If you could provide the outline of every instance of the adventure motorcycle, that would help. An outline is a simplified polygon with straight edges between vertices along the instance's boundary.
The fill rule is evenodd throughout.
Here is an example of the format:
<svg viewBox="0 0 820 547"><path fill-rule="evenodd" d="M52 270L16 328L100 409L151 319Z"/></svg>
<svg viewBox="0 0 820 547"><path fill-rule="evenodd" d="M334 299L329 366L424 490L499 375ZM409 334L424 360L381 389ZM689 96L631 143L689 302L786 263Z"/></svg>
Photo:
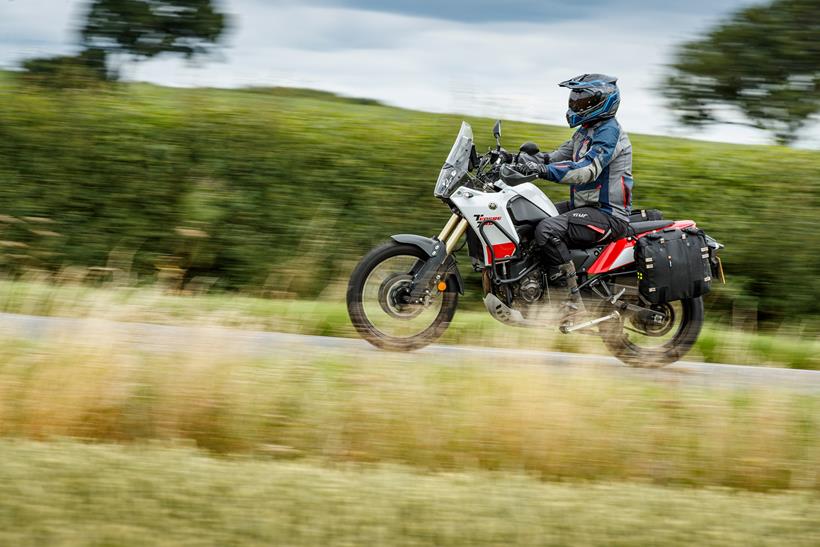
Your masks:
<svg viewBox="0 0 820 547"><path fill-rule="evenodd" d="M407 351L424 347L439 338L451 323L464 285L454 255L465 232L473 269L483 275L484 305L494 318L509 325L540 328L559 325L556 309L566 295L566 282L556 268L545 265L533 238L534 227L544 218L559 215L553 203L533 182L535 175L525 175L515 170L515 157L500 146L500 121L493 128L497 146L481 157L476 153L471 126L464 122L437 180L434 193L454 213L436 238L407 234L391 235L391 240L368 253L353 271L347 291L347 305L351 322L363 338L380 349ZM646 211L632 215L628 236L605 245L571 251L578 275L578 286L589 314L579 323L561 327L562 333L576 332L601 336L609 350L622 361L632 366L660 366L675 362L688 352L699 336L704 316L703 291L682 293L695 296L669 301L647 298L641 286L643 274L653 274L652 258L645 259L647 264L636 264L635 249L640 239L649 236L661 242L683 232L695 234L696 226L692 220L664 220L656 210L658 220L646 220ZM716 253L723 246L699 231L704 260L713 275L723 279L722 267Z"/></svg>

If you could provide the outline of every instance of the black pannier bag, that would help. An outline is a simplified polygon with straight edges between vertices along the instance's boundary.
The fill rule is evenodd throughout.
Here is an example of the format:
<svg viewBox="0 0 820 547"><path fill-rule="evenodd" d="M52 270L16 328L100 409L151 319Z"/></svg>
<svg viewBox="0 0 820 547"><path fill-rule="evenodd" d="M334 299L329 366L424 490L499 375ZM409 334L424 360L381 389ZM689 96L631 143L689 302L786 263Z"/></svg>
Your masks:
<svg viewBox="0 0 820 547"><path fill-rule="evenodd" d="M635 252L638 274L638 285L641 295L651 303L656 304L697 297L707 294L711 287L711 276L710 253L703 231L696 228L686 228L682 230L671 228L650 234L637 240Z"/></svg>

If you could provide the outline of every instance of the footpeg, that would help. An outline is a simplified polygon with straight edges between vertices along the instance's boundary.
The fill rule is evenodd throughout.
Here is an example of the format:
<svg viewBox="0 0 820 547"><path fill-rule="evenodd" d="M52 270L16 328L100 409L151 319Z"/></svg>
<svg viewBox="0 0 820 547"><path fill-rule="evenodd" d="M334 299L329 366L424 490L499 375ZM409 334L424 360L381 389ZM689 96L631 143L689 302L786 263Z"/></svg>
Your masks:
<svg viewBox="0 0 820 547"><path fill-rule="evenodd" d="M561 325L559 329L563 334L567 334L591 327L610 320L620 318L620 314L614 310L611 314L591 320L575 325Z"/></svg>
<svg viewBox="0 0 820 547"><path fill-rule="evenodd" d="M623 295L626 291L626 288L623 288L615 295L610 299L610 303L614 305L616 305L619 300Z"/></svg>

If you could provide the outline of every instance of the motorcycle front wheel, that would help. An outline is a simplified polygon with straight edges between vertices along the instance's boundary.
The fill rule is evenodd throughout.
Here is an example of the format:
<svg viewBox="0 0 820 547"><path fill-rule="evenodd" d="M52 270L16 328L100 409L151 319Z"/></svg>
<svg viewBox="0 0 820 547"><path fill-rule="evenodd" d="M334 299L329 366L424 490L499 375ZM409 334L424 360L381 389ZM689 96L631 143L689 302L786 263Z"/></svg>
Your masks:
<svg viewBox="0 0 820 547"><path fill-rule="evenodd" d="M347 306L350 319L357 332L367 341L377 347L393 351L410 351L424 347L436 340L445 332L454 316L458 301L458 290L454 280L445 279L446 287L445 291L431 291L423 303L406 303L406 296L411 292L413 276L428 258L427 254L416 246L391 241L374 249L363 258L352 273L347 290Z"/></svg>
<svg viewBox="0 0 820 547"><path fill-rule="evenodd" d="M609 321L601 324L599 330L605 344L614 356L626 364L634 367L653 368L661 367L678 361L693 347L700 333L704 318L704 307L701 297L677 301L657 306L658 311L662 311L669 320L661 324L643 324L634 316L624 315L617 321Z"/></svg>

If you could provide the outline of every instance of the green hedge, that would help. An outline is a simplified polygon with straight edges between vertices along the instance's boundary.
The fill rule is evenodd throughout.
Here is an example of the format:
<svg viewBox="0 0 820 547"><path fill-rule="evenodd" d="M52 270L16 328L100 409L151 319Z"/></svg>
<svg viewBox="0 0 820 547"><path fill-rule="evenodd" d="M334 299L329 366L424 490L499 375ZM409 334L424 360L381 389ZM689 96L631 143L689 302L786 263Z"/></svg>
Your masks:
<svg viewBox="0 0 820 547"><path fill-rule="evenodd" d="M136 84L101 89L54 92L26 85L7 73L0 75L0 213L11 216L0 221L1 259L9 271L19 271L21 264L55 270L60 265L105 265L111 257L126 257L138 274L153 275L160 255L178 256L189 275L218 276L220 288L268 289L312 297L347 273L360 255L375 243L396 232L436 233L449 214L432 196L433 182L458 129L461 116L428 114L383 106L367 100L344 99L326 93L287 89L251 89L247 90L175 89ZM712 300L728 310L731 299L758 311L763 320L819 314L820 270L814 231L818 212L820 154L777 147L729 145L633 134L636 206L663 208L668 216L692 218L727 246L724 256L732 284ZM549 148L569 136L568 128L506 122L503 139L509 149L530 138ZM491 145L491 120L471 118L480 148ZM543 183L551 198L563 199L567 189ZM51 220L46 231L41 220L22 217L44 217Z"/></svg>

